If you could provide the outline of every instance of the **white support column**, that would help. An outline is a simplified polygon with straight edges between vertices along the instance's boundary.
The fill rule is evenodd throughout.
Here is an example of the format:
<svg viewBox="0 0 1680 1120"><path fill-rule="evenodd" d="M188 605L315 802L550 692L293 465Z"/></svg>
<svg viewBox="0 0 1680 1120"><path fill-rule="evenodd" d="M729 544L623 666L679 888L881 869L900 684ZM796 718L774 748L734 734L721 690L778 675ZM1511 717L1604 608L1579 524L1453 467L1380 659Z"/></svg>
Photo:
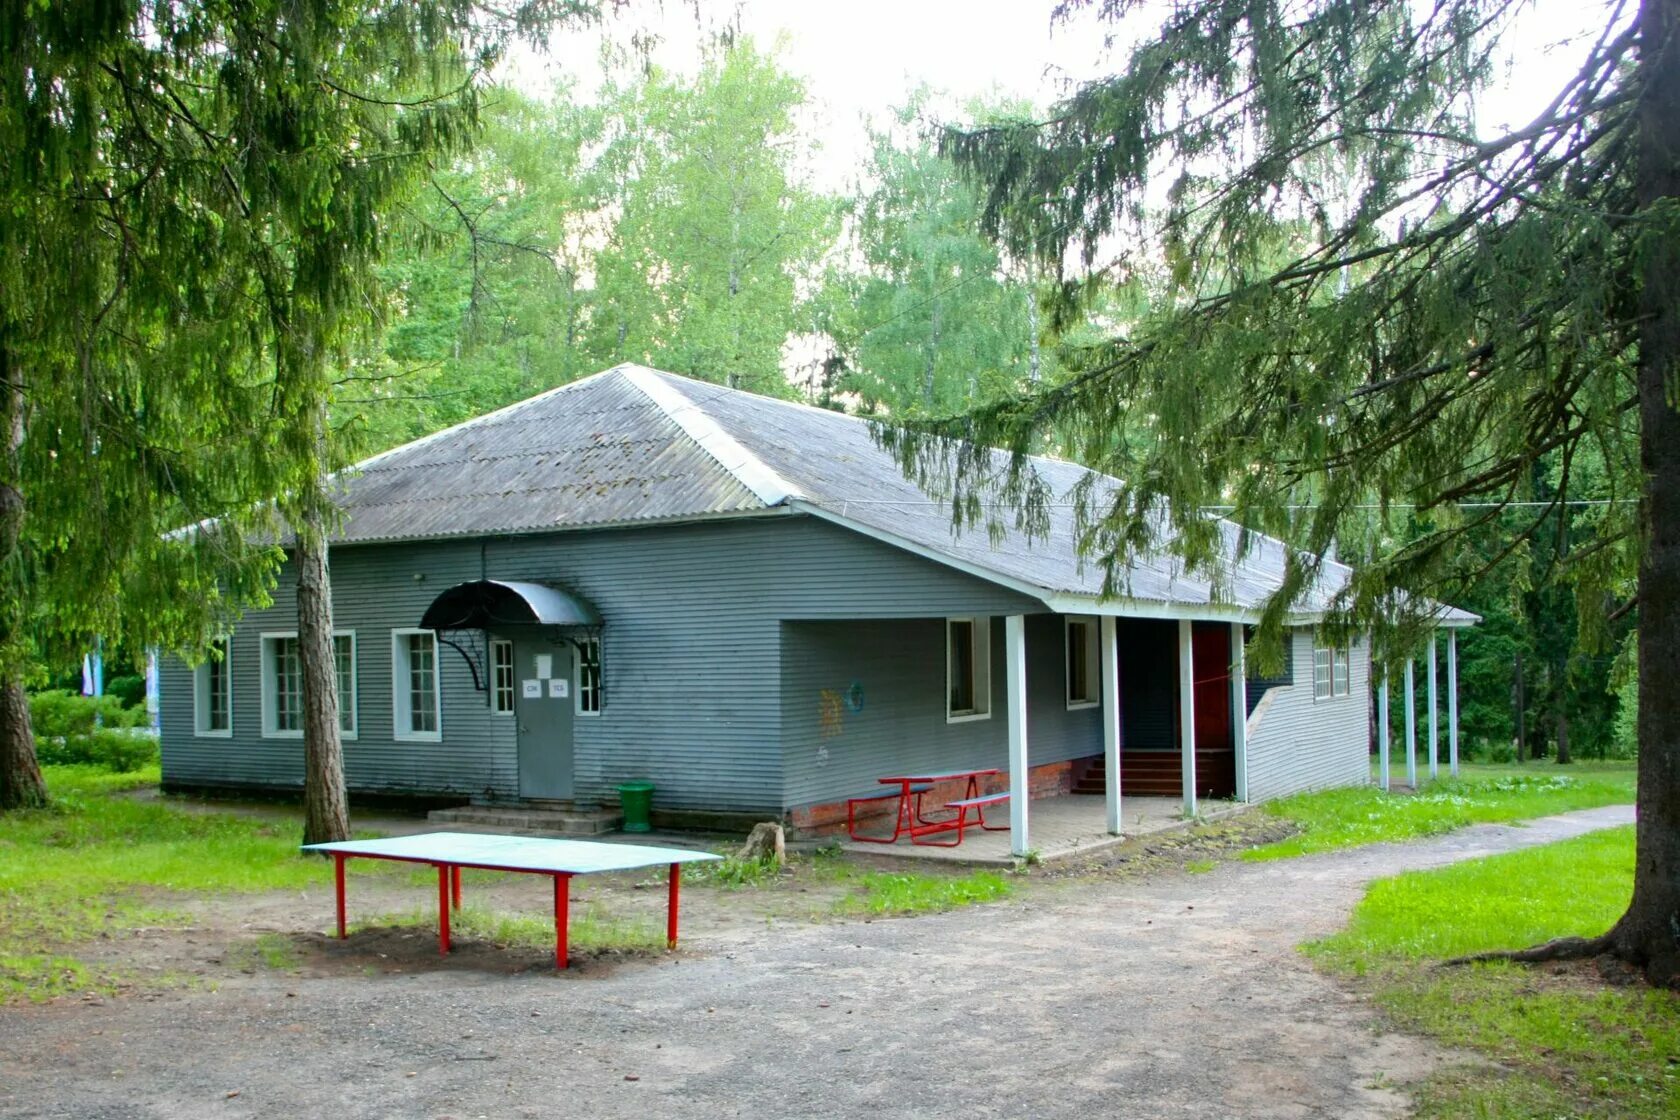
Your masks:
<svg viewBox="0 0 1680 1120"><path fill-rule="evenodd" d="M1181 744L1181 767L1183 810L1186 816L1193 817L1197 814L1194 701L1194 665L1191 620L1181 619L1179 623L1179 665Z"/></svg>
<svg viewBox="0 0 1680 1120"><path fill-rule="evenodd" d="M1415 698L1414 675L1415 661L1409 657L1406 661L1404 679L1406 750L1406 768L1407 784L1415 790L1417 786Z"/></svg>
<svg viewBox="0 0 1680 1120"><path fill-rule="evenodd" d="M1105 789L1107 830L1110 835L1122 835L1121 712L1119 682L1119 656L1116 617L1104 615L1100 620L1102 671L1102 691L1106 784Z"/></svg>
<svg viewBox="0 0 1680 1120"><path fill-rule="evenodd" d="M1234 792L1237 802L1249 801L1246 730L1247 704L1244 628L1242 623L1231 623L1231 709L1232 743L1234 755Z"/></svg>
<svg viewBox="0 0 1680 1120"><path fill-rule="evenodd" d="M1449 629L1447 649L1447 696L1450 775L1455 778L1459 775L1458 685L1457 680L1456 629Z"/></svg>
<svg viewBox="0 0 1680 1120"><path fill-rule="evenodd" d="M1379 769L1378 782L1380 789L1386 792L1391 789L1390 764L1389 690L1388 670L1386 664L1382 667L1378 695L1378 729Z"/></svg>
<svg viewBox="0 0 1680 1120"><path fill-rule="evenodd" d="M1030 794L1028 767L1026 665L1025 649L1024 615L1014 614L1006 617L1006 671L1011 847L1012 855L1025 856L1030 850L1028 823L1028 802Z"/></svg>
<svg viewBox="0 0 1680 1120"><path fill-rule="evenodd" d="M1438 726L1437 672L1437 636L1435 631L1431 629L1427 661L1428 678L1427 687L1428 747L1428 769L1431 780L1438 778L1439 745Z"/></svg>

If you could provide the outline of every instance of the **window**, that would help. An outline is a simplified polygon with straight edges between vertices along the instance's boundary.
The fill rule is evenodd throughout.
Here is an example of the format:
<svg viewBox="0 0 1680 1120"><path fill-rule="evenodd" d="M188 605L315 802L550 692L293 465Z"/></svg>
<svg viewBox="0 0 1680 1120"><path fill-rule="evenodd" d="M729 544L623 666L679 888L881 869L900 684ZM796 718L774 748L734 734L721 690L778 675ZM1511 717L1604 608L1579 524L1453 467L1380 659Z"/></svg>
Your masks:
<svg viewBox="0 0 1680 1120"><path fill-rule="evenodd" d="M299 642L294 633L266 633L261 636L262 707L263 735L267 737L300 737L303 733L303 675ZM355 740L358 730L357 718L356 643L354 631L335 632L333 639L335 675L338 690L340 737Z"/></svg>
<svg viewBox="0 0 1680 1120"><path fill-rule="evenodd" d="M1066 621L1066 657L1067 707L1071 709L1097 706L1101 701L1100 658L1098 639L1099 627L1097 619L1090 617L1068 617Z"/></svg>
<svg viewBox="0 0 1680 1120"><path fill-rule="evenodd" d="M513 714L515 706L515 681L513 651L513 644L510 640L498 639L491 641L492 710L498 714Z"/></svg>
<svg viewBox="0 0 1680 1120"><path fill-rule="evenodd" d="M440 740L439 671L435 634L431 631L393 630L393 731L395 739Z"/></svg>
<svg viewBox="0 0 1680 1120"><path fill-rule="evenodd" d="M971 618L947 618L947 722L989 718L990 665L989 660L989 619Z"/></svg>
<svg viewBox="0 0 1680 1120"><path fill-rule="evenodd" d="M195 734L202 736L227 737L231 735L231 700L229 646L227 639L218 639L211 643L206 659L195 671L194 685L195 713Z"/></svg>
<svg viewBox="0 0 1680 1120"><path fill-rule="evenodd" d="M340 732L342 738L355 739L358 734L358 722L357 715L358 695L356 666L357 660L356 638L354 632L334 633L334 653L338 695Z"/></svg>
<svg viewBox="0 0 1680 1120"><path fill-rule="evenodd" d="M266 634L261 635L263 701L262 708L264 737L301 737L303 728L302 671L298 642L295 634Z"/></svg>
<svg viewBox="0 0 1680 1120"><path fill-rule="evenodd" d="M1314 699L1318 700L1350 695L1350 650L1346 647L1324 647L1314 644Z"/></svg>
<svg viewBox="0 0 1680 1120"><path fill-rule="evenodd" d="M598 634L585 637L579 644L577 699L577 713L584 715L598 715L601 709L601 644Z"/></svg>

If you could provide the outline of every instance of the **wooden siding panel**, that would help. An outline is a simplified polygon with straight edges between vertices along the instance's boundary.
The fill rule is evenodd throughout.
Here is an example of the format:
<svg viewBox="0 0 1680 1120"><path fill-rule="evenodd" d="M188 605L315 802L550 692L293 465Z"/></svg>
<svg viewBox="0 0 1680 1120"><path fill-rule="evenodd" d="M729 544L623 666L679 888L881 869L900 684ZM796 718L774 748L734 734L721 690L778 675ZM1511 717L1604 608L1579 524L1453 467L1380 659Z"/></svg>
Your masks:
<svg viewBox="0 0 1680 1120"><path fill-rule="evenodd" d="M604 617L602 713L574 722L577 800L614 800L619 782L651 778L657 805L775 813L783 807L780 619L1002 612L1034 605L1023 596L837 527L799 516L695 525L418 544L341 546L333 554L335 627L358 632L359 739L345 743L347 777L353 790L517 797L517 744L513 719L491 713L460 655L441 646L443 731L440 743L397 741L391 735L391 630L415 625L432 599L453 584L483 577L556 582L592 601ZM260 632L296 629L290 566L282 570L273 606L249 615L233 637L233 736L205 739L192 735L192 671L170 659L161 672L165 780L179 784L296 786L301 783L301 741L261 737Z"/></svg>
<svg viewBox="0 0 1680 1120"><path fill-rule="evenodd" d="M944 616L936 618L834 622L789 622L782 626L783 717L788 807L833 801L878 788L875 778L895 772L983 767L1008 768L1003 617L991 619L992 718L947 723ZM1101 708L1067 710L1062 616L1043 614L1027 617L1029 763L1034 766L1102 753ZM863 706L855 712L845 702L854 680L862 686Z"/></svg>
<svg viewBox="0 0 1680 1120"><path fill-rule="evenodd" d="M1368 741L1370 724L1369 643L1362 640L1354 644L1350 661L1350 695L1315 701L1313 685L1313 641L1311 629L1298 628L1292 636L1293 683L1277 692L1259 727L1249 733L1249 799L1259 801L1309 790L1366 784L1369 779Z"/></svg>

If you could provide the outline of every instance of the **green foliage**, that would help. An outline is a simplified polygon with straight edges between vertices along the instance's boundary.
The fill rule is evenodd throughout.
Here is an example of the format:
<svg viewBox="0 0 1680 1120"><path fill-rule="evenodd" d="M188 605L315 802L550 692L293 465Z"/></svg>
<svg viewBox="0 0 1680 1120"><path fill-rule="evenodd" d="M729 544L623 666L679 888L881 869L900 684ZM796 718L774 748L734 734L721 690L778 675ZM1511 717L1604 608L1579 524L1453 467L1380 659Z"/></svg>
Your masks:
<svg viewBox="0 0 1680 1120"><path fill-rule="evenodd" d="M95 765L119 774L137 771L158 762L158 742L145 728L148 716L144 708L127 707L117 696L88 697L65 690L47 690L30 695L31 718L39 761L46 765Z"/></svg>
<svg viewBox="0 0 1680 1120"><path fill-rule="evenodd" d="M953 163L939 154L919 124L931 97L925 89L917 92L886 129L872 132L872 161L863 173L849 231L849 250L830 271L818 302L818 323L838 349L828 391L857 394L866 412L884 408L891 415L938 414L964 408L1054 373L1052 357L1040 354L1036 322L1038 291L1026 276L1010 276L998 250L979 230L979 193L959 177Z"/></svg>
<svg viewBox="0 0 1680 1120"><path fill-rule="evenodd" d="M146 711L125 706L119 698L109 695L95 697L64 690L47 690L31 694L30 701L32 725L38 737L61 739L72 736L89 734L98 726L113 728L138 728L147 725Z"/></svg>
<svg viewBox="0 0 1680 1120"><path fill-rule="evenodd" d="M636 81L614 83L604 96L612 133L600 167L617 220L596 260L594 351L604 358L642 362L687 375L778 396L792 392L781 370L782 353L797 315L799 282L813 273L834 232L832 206L800 185L793 170L802 140L795 131L794 114L804 103L804 86L745 36L710 45L697 75L690 81L654 68Z"/></svg>
<svg viewBox="0 0 1680 1120"><path fill-rule="evenodd" d="M771 858L744 859L726 852L721 860L688 865L683 873L684 878L726 889L745 887L757 887L773 881L781 875L783 869Z"/></svg>
<svg viewBox="0 0 1680 1120"><path fill-rule="evenodd" d="M1670 994L1637 987L1616 989L1552 978L1533 968L1501 964L1444 969L1427 966L1432 960L1573 935L1591 935L1611 924L1627 904L1633 880L1634 829L1623 828L1426 872L1416 872L1374 883L1343 932L1306 948L1328 968L1361 977L1401 1027L1430 1034L1450 1047L1487 1057L1492 1063L1442 1071L1420 1087L1420 1115L1430 1117L1489 1116L1669 1117L1680 1109L1680 1077L1671 1060L1680 1047L1680 1003Z"/></svg>
<svg viewBox="0 0 1680 1120"><path fill-rule="evenodd" d="M1371 786L1303 794L1266 803L1265 812L1294 822L1300 833L1288 839L1245 852L1243 859L1256 860L1288 858L1299 854L1436 835L1472 824L1530 819L1576 809L1633 802L1635 773L1630 766L1585 764L1566 773L1550 766L1522 768L1465 767L1460 780L1447 779L1428 784L1415 794L1385 793Z"/></svg>
<svg viewBox="0 0 1680 1120"><path fill-rule="evenodd" d="M105 683L105 690L107 694L120 700L126 708L135 708L144 706L146 695L146 676L135 674L110 677Z"/></svg>

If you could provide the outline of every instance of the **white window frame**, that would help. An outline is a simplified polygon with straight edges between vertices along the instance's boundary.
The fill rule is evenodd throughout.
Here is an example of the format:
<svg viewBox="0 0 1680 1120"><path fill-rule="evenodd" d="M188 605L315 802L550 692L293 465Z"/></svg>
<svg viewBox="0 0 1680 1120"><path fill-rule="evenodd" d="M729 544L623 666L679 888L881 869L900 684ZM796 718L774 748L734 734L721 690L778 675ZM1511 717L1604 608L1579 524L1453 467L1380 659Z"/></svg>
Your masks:
<svg viewBox="0 0 1680 1120"><path fill-rule="evenodd" d="M261 632L260 637L260 658L262 737L272 739L301 739L303 735L302 727L281 730L278 726L278 685L275 645L280 640L297 640L297 631L284 632ZM300 651L299 686L300 690L299 713L300 725L302 719L301 682L302 676Z"/></svg>
<svg viewBox="0 0 1680 1120"><path fill-rule="evenodd" d="M1079 710L1100 707L1101 701L1102 676L1098 618L1094 616L1065 616L1064 621L1064 667L1066 710ZM1084 630L1085 680L1081 682L1085 696L1076 699L1074 695L1073 631L1076 626Z"/></svg>
<svg viewBox="0 0 1680 1120"><path fill-rule="evenodd" d="M356 632L352 630L335 630L333 635L334 643L334 678L339 687L340 731L341 740L354 741L359 738L359 652ZM339 679L337 660L337 643L339 638L348 638L350 647L349 690L347 696L342 686L343 682ZM347 715L349 727L345 726Z"/></svg>
<svg viewBox="0 0 1680 1120"><path fill-rule="evenodd" d="M578 643L574 660L576 680L574 684L576 715L597 719L601 713L602 645L599 635L586 636ZM586 685L585 675L590 649L594 654L594 680ZM586 701L593 701L593 707L586 707Z"/></svg>
<svg viewBox="0 0 1680 1120"><path fill-rule="evenodd" d="M944 659L946 668L945 692L947 724L991 719L990 620L989 616L952 616L945 619L944 624L946 655ZM953 710L951 704L953 679L952 672L952 626L959 623L969 623L973 635L972 678L970 683L975 705L973 709Z"/></svg>
<svg viewBox="0 0 1680 1120"><path fill-rule="evenodd" d="M442 708L440 644L435 631L417 628L392 629L392 691L393 739L399 741L437 742L442 740ZM415 635L425 635L431 637L433 653L432 666L435 731L412 731L413 713L411 705L408 639Z"/></svg>
<svg viewBox="0 0 1680 1120"><path fill-rule="evenodd" d="M491 707L494 715L513 717L517 702L517 676L512 639L491 639L490 644ZM500 705L504 695L502 673L505 668L506 676L505 697L508 705L504 708ZM498 655L505 651L506 656L505 665L499 660Z"/></svg>
<svg viewBox="0 0 1680 1120"><path fill-rule="evenodd" d="M276 739L302 739L303 728L282 730L278 728L278 695L274 643L279 640L297 640L297 631L263 632L260 636L260 652L262 737ZM349 695L339 688L340 738L344 741L356 741L359 737L359 649L355 630L334 630L334 655L333 674L335 685L340 684L337 660L337 640L349 637L351 654ZM300 649L300 696L302 684L301 653ZM345 728L345 718L348 713L350 726Z"/></svg>
<svg viewBox="0 0 1680 1120"><path fill-rule="evenodd" d="M1324 646L1315 641L1313 648L1313 694L1315 702L1344 698L1351 695L1351 646Z"/></svg>
<svg viewBox="0 0 1680 1120"><path fill-rule="evenodd" d="M217 738L231 738L233 725L233 693L231 671L231 641L226 638L218 638L211 643L212 647L219 646L222 654L219 662L225 682L224 694L226 726L220 729L210 729L210 677L214 648L208 651L206 659L194 669L194 735L198 737Z"/></svg>

